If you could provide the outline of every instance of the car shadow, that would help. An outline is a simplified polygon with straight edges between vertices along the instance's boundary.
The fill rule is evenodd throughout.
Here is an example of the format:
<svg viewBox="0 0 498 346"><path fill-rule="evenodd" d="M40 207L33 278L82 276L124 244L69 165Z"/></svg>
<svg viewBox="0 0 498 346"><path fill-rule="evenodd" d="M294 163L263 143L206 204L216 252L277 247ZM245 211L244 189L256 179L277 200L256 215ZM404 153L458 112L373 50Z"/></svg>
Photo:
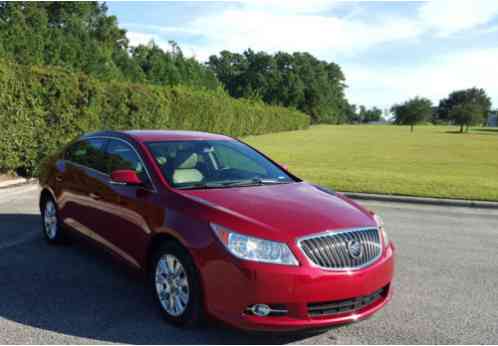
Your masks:
<svg viewBox="0 0 498 346"><path fill-rule="evenodd" d="M185 329L174 327L164 321L144 282L144 277L131 270L101 250L83 241L72 241L69 245L55 246L46 243L40 230L40 216L35 214L0 214L0 318L18 323L28 328L36 328L46 331L103 342L147 344L278 344L294 342L321 332L285 334L265 333L252 334L240 331L211 320L197 328Z"/></svg>

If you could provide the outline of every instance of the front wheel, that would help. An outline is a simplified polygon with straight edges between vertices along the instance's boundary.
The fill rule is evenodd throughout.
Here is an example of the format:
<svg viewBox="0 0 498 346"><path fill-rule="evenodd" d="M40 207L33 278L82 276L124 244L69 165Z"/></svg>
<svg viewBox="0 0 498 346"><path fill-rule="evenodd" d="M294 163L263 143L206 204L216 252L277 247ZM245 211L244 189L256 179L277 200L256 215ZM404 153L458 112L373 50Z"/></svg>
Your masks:
<svg viewBox="0 0 498 346"><path fill-rule="evenodd" d="M61 225L58 215L57 207L54 201L51 197L47 197L42 206L42 228L45 238L49 243L54 244L62 243L65 239Z"/></svg>
<svg viewBox="0 0 498 346"><path fill-rule="evenodd" d="M200 282L196 268L190 256L186 250L178 244L172 243L164 243L159 248L154 255L151 273L151 283L156 300L165 319L171 323L183 326L192 326L197 324L201 319L202 311Z"/></svg>

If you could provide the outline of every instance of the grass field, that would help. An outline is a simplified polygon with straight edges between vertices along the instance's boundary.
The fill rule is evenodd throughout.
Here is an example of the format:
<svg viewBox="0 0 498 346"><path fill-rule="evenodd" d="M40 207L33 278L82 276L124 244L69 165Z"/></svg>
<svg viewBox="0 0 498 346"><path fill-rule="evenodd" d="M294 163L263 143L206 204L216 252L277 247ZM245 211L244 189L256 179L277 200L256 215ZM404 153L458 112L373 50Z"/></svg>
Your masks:
<svg viewBox="0 0 498 346"><path fill-rule="evenodd" d="M342 191L396 194L403 195L487 200L498 201L498 131L487 129L476 129L464 134L459 134L456 127L426 126L415 127L414 133L410 133L409 128L400 126L362 126L358 125L346 126L320 125L306 130L247 137L245 141L266 153L276 160L289 166L290 171L307 181L316 183Z"/></svg>

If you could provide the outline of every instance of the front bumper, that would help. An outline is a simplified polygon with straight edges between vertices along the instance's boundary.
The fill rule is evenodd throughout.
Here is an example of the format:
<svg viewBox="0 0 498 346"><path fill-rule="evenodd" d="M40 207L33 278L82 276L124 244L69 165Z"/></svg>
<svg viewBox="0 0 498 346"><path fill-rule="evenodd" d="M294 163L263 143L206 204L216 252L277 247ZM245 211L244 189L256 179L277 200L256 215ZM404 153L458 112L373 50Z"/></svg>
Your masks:
<svg viewBox="0 0 498 346"><path fill-rule="evenodd" d="M394 271L394 247L390 245L378 260L366 268L350 271L329 271L309 266L303 258L299 258L301 266L295 267L259 263L239 260L229 255L219 260L212 261L203 268L202 273L205 292L206 309L213 316L236 327L248 330L289 331L312 328L320 328L357 321L373 314L389 302L393 293L391 284ZM315 316L310 313L308 304L333 302L367 296L383 288L381 297L369 304L349 311ZM253 304L262 304L284 306L288 314L276 316L259 317L246 312L247 307Z"/></svg>

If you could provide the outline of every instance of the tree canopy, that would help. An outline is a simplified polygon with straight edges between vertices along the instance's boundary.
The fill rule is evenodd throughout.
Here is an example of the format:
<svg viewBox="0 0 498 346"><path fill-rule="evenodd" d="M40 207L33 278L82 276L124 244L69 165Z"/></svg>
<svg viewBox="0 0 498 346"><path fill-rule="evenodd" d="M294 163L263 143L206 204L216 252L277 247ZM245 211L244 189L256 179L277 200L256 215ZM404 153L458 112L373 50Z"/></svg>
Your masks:
<svg viewBox="0 0 498 346"><path fill-rule="evenodd" d="M376 122L382 120L382 110L377 107L368 108L362 105L358 106L354 104L347 103L345 107L344 114L344 122L349 123L363 123Z"/></svg>
<svg viewBox="0 0 498 346"><path fill-rule="evenodd" d="M491 108L491 100L486 93L484 89L474 87L469 89L455 91L450 94L447 98L441 100L438 107L436 115L435 122L448 122L452 120L451 111L453 108L459 105L472 104L478 105L483 118L485 114L488 114ZM476 110L478 109L474 107Z"/></svg>
<svg viewBox="0 0 498 346"><path fill-rule="evenodd" d="M467 102L463 103L459 103L452 107L449 113L449 118L456 124L460 126L460 133L463 133L464 127L465 125L467 128L472 125L482 124L484 120L484 113L482 110L482 105L476 102Z"/></svg>
<svg viewBox="0 0 498 346"><path fill-rule="evenodd" d="M206 66L199 63L193 58L186 58L181 49L173 40L169 42L171 47L169 51L165 51L158 46L153 41L146 45L141 45L131 48L131 60L136 63L144 77L145 81L149 83L163 85L177 85L179 84L197 87L206 87L209 89L214 89L218 87L219 83L215 76Z"/></svg>
<svg viewBox="0 0 498 346"><path fill-rule="evenodd" d="M345 78L340 68L337 64L319 60L310 54L298 52L291 54L283 52L279 52L273 55L263 52L258 52L248 49L241 54L223 51L218 55L213 55L209 58L208 66L216 75L230 95L237 98L261 98L264 102L289 107L294 107L310 115L314 122L340 123L344 121L344 113L348 104L344 96Z"/></svg>
<svg viewBox="0 0 498 346"><path fill-rule="evenodd" d="M395 105L390 109L394 113L395 119L395 124L404 125L410 125L411 130L413 133L413 128L416 124L430 119L432 115L432 103L429 99L420 97L416 97L407 101L402 104Z"/></svg>
<svg viewBox="0 0 498 346"><path fill-rule="evenodd" d="M170 42L171 50L165 51L152 42L130 49L125 30L120 28L116 17L108 15L105 3L91 2L0 2L0 56L24 65L47 65L60 66L71 71L80 71L102 80L119 80L167 85L185 84L213 89L218 86L215 76L206 66L191 58L185 58L176 43Z"/></svg>

